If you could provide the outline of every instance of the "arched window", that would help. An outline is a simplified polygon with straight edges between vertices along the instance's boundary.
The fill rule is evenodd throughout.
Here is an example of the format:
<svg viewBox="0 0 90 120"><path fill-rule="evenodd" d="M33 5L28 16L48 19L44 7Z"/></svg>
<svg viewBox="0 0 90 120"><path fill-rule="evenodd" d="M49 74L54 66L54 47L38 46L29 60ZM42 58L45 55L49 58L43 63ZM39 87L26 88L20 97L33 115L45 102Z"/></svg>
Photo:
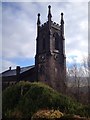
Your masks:
<svg viewBox="0 0 90 120"><path fill-rule="evenodd" d="M55 49L58 50L59 50L59 37L58 33L54 33L55 41Z"/></svg>

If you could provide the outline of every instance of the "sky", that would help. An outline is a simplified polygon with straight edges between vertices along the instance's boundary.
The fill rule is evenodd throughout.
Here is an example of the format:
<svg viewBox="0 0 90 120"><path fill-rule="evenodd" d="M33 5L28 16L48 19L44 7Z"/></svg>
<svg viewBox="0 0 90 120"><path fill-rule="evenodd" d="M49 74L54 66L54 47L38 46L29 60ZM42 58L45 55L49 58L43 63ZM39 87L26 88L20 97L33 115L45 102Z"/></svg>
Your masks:
<svg viewBox="0 0 90 120"><path fill-rule="evenodd" d="M65 49L67 65L69 67L76 62L78 63L76 64L80 64L83 58L84 57L88 55L88 1L84 2L84 0L77 0L80 2L76 2L73 0L75 2L72 2L69 0L65 1L65 0L58 2L44 2L37 1L33 2L29 2L29 0L26 1L28 2L23 1L23 0L19 2L13 2L9 0L3 0L3 1L0 5L0 13L1 11L2 15L0 18L0 37L2 40L0 39L0 60L2 64L0 66L0 72L3 71L8 70L10 66L14 68L19 65L20 67L34 65L34 61L36 50L36 43L37 29L36 31L37 25L36 26L37 18L37 14L40 13L41 15L41 24L42 24L47 21L48 9L48 5L51 5L52 19L54 21L59 24L60 24L60 15L62 11L64 13L65 31Z"/></svg>

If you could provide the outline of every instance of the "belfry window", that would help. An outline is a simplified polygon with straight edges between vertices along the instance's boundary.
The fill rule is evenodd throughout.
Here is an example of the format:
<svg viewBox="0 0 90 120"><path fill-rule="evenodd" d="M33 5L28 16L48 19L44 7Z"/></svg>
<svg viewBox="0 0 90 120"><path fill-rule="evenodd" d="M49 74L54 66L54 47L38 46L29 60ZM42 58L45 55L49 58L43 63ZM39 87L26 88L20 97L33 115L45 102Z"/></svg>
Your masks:
<svg viewBox="0 0 90 120"><path fill-rule="evenodd" d="M54 34L55 40L55 49L58 50L59 50L59 37L58 33L56 33Z"/></svg>

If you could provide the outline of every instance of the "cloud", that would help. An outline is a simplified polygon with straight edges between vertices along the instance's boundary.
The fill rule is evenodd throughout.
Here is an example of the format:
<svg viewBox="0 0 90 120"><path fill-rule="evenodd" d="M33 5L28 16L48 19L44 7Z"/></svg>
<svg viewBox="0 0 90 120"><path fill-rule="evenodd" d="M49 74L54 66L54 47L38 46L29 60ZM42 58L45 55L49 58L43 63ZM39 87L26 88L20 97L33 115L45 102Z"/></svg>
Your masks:
<svg viewBox="0 0 90 120"><path fill-rule="evenodd" d="M66 35L66 53L67 57L71 55L71 56L73 55L77 55L77 57L81 56L80 57L85 55L85 57L88 53L88 23L87 25L88 17L88 4L86 3L75 3L77 4L72 4L68 6L68 9L71 11L69 12L66 11L66 14L68 14L66 20L65 18L66 22L66 27L65 31ZM85 4L85 8L84 6ZM73 12L72 10L73 8ZM82 13L84 14L81 14Z"/></svg>
<svg viewBox="0 0 90 120"><path fill-rule="evenodd" d="M4 2L88 2L90 0L1 0Z"/></svg>
<svg viewBox="0 0 90 120"><path fill-rule="evenodd" d="M13 59L22 59L24 58L29 59L34 58L36 49L35 50L36 40L36 30L37 14L40 13L41 15L41 21L43 24L46 20L47 22L47 12L48 12L47 8L49 4L53 7L51 9L52 13L52 20L58 23L60 23L60 15L62 11L64 13L65 27L65 33L66 53L67 61L72 62L74 62L73 61L72 57L70 58L68 57L72 56L77 56L77 61L80 62L82 56L87 55L88 41L88 33L87 35L88 27L87 23L88 19L88 5L87 1L86 3L80 2L82 3L73 3L69 0L66 2L25 2L3 3L2 19L3 21L2 26L3 24L2 35L3 35L2 44L3 60L8 61L12 64L13 62L14 64ZM6 65L9 67L10 65L11 64Z"/></svg>
<svg viewBox="0 0 90 120"><path fill-rule="evenodd" d="M7 60L3 60L3 62L0 58L0 64L1 62L0 67L0 73L3 71L8 70L10 66L13 68L17 67L15 66L17 65L12 62Z"/></svg>
<svg viewBox="0 0 90 120"><path fill-rule="evenodd" d="M2 4L0 2L0 56L2 56Z"/></svg>
<svg viewBox="0 0 90 120"><path fill-rule="evenodd" d="M3 31L2 29L3 37L2 45L3 49L3 57L8 58L25 57L28 58L28 57L30 58L34 56L35 52L35 43L36 35L35 37L36 32L35 30L36 26L35 25L35 20L34 22L32 21L31 23L31 18L27 16L26 11L17 11L16 9L8 7L6 9L4 5L3 10Z"/></svg>

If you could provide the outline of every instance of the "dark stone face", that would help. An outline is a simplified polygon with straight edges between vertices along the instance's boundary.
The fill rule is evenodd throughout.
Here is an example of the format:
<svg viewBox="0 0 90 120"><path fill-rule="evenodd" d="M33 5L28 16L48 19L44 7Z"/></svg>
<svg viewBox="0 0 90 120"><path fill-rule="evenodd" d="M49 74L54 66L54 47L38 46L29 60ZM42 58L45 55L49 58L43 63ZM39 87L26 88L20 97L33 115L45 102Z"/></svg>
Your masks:
<svg viewBox="0 0 90 120"><path fill-rule="evenodd" d="M39 30L38 33L39 31L37 38L37 46L36 46L37 48L35 60L35 64L37 73L37 77L38 81L44 82L44 83L48 84L55 89L61 92L63 92L65 88L65 84L64 82L66 74L65 69L66 71L66 62L64 52L64 44L63 40L64 41L61 35L61 32L59 24L58 26L52 22L51 22L51 28L49 28L49 25L50 23L46 22L43 26L39 26Z"/></svg>

